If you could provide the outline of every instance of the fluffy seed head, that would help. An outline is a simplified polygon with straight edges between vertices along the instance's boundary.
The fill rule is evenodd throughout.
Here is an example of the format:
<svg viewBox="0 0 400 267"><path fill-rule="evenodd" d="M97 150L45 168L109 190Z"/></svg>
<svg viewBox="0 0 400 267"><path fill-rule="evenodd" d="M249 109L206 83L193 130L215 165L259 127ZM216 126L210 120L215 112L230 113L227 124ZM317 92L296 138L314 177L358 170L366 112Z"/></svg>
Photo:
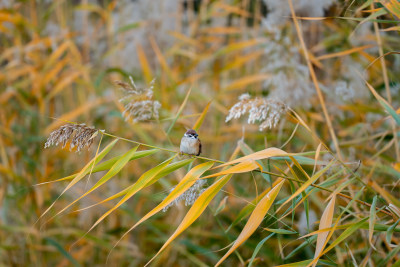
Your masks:
<svg viewBox="0 0 400 267"><path fill-rule="evenodd" d="M169 208L170 207L174 205L179 205L179 204L183 199L185 202L185 206L189 206L193 204L197 199L206 189L202 188L205 186L206 182L205 180L197 180L190 188L183 193L167 206L162 211L166 212ZM173 191L175 187L170 190L171 193Z"/></svg>
<svg viewBox="0 0 400 267"><path fill-rule="evenodd" d="M66 145L69 140L70 142L70 152L75 146L78 152L85 148L89 148L92 144L94 140L98 133L98 130L93 127L89 127L84 124L67 124L62 126L56 130L50 133L50 135L47 140L45 144L45 148L51 147L49 146L54 145L62 144L63 149Z"/></svg>
<svg viewBox="0 0 400 267"><path fill-rule="evenodd" d="M161 106L160 102L153 100L153 96L154 80L150 83L150 86L145 88L138 88L134 82L132 77L130 77L130 84L125 82L120 81L116 81L116 84L125 92L125 96L118 101L124 103L124 110L123 115L125 118L125 120L132 120L133 122L146 121L153 119L151 118L158 119L159 117L159 110Z"/></svg>
<svg viewBox="0 0 400 267"><path fill-rule="evenodd" d="M276 126L280 119L281 115L287 112L287 106L281 102L272 99L262 98L257 98L251 99L249 94L244 94L239 97L239 102L232 106L227 117L226 118L225 122L228 122L233 119L237 119L248 112L248 124L253 124L257 122L261 122L259 129L261 131L267 128L272 128Z"/></svg>

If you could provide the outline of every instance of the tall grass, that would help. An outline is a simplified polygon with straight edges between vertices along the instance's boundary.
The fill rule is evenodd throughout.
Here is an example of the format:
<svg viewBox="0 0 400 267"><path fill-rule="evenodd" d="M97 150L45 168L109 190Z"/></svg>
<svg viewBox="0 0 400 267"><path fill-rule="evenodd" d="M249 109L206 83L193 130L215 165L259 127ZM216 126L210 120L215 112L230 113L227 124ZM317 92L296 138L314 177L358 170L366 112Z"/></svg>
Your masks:
<svg viewBox="0 0 400 267"><path fill-rule="evenodd" d="M0 5L0 241L0 264L7 266L99 265L232 266L398 266L400 262L400 205L399 96L400 80L399 34L400 4L394 0L364 1L224 1L46 1L30 0L26 1L3 1ZM200 156L179 155L180 138L188 128L196 129L202 142L203 152Z"/></svg>

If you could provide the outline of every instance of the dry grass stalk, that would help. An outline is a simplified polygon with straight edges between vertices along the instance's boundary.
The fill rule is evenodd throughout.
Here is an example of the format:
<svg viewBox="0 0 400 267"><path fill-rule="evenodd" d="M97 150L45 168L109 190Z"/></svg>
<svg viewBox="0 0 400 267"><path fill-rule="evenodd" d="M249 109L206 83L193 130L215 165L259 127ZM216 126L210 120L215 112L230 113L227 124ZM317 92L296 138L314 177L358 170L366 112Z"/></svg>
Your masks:
<svg viewBox="0 0 400 267"><path fill-rule="evenodd" d="M197 199L205 190L203 188L207 181L203 180L197 180L191 187L178 197L176 199L163 209L165 213L169 208L170 207L174 205L179 205L179 203L183 200L185 200L185 206L191 206ZM175 187L170 190L171 193L175 188Z"/></svg>
<svg viewBox="0 0 400 267"><path fill-rule="evenodd" d="M124 97L120 99L120 102L124 103L124 107L125 109L123 113L125 120L130 120L131 118L133 122L147 121L153 118L158 120L159 116L159 110L161 106L160 102L156 100L153 100L153 96L154 80L150 83L150 87L142 88L137 87L131 76L130 78L131 84L120 81L115 82L124 91L125 95Z"/></svg>
<svg viewBox="0 0 400 267"><path fill-rule="evenodd" d="M50 133L50 135L47 140L45 144L45 149L52 145L56 145L62 144L63 149L70 140L70 152L75 146L78 152L85 148L89 148L92 144L94 140L98 133L98 130L93 127L89 127L84 124L67 124L62 126L56 130Z"/></svg>
<svg viewBox="0 0 400 267"><path fill-rule="evenodd" d="M250 94L244 94L239 97L239 102L232 106L227 117L225 121L228 122L233 119L239 118L246 113L250 114L248 115L248 124L253 124L257 121L261 123L258 130L262 131L267 128L275 128L281 117L281 116L287 112L288 108L284 103L272 99L262 98L257 98L251 99Z"/></svg>

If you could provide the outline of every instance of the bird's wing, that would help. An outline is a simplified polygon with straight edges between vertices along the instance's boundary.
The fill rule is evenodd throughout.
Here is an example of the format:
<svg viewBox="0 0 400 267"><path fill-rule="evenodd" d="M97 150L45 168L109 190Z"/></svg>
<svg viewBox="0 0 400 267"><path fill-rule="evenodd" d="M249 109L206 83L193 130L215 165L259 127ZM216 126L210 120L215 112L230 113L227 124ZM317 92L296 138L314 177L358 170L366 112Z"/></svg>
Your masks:
<svg viewBox="0 0 400 267"><path fill-rule="evenodd" d="M200 139L198 139L199 146L199 150L197 155L195 156L199 156L201 154L202 150L202 145Z"/></svg>

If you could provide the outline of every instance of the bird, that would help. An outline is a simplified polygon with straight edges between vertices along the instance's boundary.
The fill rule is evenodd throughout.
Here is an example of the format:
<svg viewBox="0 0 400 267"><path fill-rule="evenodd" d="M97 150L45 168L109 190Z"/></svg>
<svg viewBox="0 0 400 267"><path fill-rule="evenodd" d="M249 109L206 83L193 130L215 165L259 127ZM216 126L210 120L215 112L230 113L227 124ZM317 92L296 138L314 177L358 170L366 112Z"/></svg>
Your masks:
<svg viewBox="0 0 400 267"><path fill-rule="evenodd" d="M201 142L196 131L192 129L188 129L190 130L187 130L183 137L182 137L180 145L180 153L182 154L186 154L199 156L201 152L202 147Z"/></svg>

